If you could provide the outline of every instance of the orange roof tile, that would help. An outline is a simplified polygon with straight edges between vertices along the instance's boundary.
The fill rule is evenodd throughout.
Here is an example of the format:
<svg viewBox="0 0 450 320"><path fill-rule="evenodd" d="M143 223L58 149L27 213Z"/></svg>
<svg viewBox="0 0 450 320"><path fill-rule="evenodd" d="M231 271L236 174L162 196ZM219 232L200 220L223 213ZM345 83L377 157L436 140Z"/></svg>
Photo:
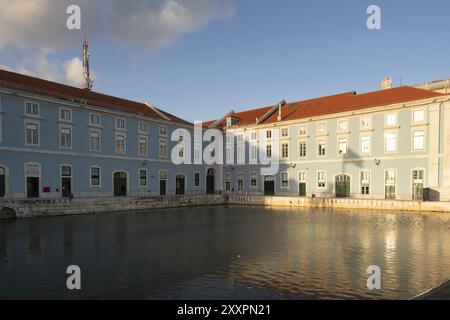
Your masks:
<svg viewBox="0 0 450 320"><path fill-rule="evenodd" d="M445 94L435 92L407 86L406 86L360 94L356 94L356 92L350 92L290 103L285 104L282 108L282 117L283 121L295 120L332 114L343 112L359 110L374 107L407 102L442 96ZM256 123L256 118L259 118L273 107L264 107L266 108L255 109L236 113L232 116L240 120L234 125L239 126L243 126ZM277 122L278 112L275 112L261 123L266 124ZM225 122L222 122L221 127L225 127ZM205 122L212 123L215 121Z"/></svg>
<svg viewBox="0 0 450 320"><path fill-rule="evenodd" d="M114 110L117 107L123 108L125 112L142 115L158 119L164 119L159 114L142 103L111 96L62 84L20 74L3 70L0 70L0 86L14 90L19 90L70 101L81 102L83 99L88 104ZM185 124L190 123L164 111L158 109L165 115L169 117L173 121Z"/></svg>

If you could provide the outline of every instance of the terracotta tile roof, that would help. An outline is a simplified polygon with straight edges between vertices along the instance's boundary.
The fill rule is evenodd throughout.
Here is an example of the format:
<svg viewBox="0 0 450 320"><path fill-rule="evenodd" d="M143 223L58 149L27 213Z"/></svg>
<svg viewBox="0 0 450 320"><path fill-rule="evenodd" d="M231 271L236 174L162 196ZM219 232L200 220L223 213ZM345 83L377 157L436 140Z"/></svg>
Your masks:
<svg viewBox="0 0 450 320"><path fill-rule="evenodd" d="M356 92L350 92L285 104L282 108L282 117L283 121L295 120L326 115L343 112L354 111L374 107L407 102L442 96L445 94L419 89L412 87L404 86L385 90L381 90L362 94L356 94ZM235 126L243 126L256 123L255 119L260 117L270 110L273 106L240 112L235 113L234 117L242 120L237 122ZM278 112L275 112L263 122L263 124L267 124L277 122ZM223 121L220 126L225 127L225 121ZM205 122L212 124L214 121Z"/></svg>
<svg viewBox="0 0 450 320"><path fill-rule="evenodd" d="M37 78L7 71L0 69L0 87L32 93L70 101L80 102L84 100L88 104L114 110L117 107L122 108L126 112L134 114L141 114L150 117L163 120L163 117L143 103L136 102L95 92ZM158 109L165 115L175 122L185 124L190 123L164 111Z"/></svg>

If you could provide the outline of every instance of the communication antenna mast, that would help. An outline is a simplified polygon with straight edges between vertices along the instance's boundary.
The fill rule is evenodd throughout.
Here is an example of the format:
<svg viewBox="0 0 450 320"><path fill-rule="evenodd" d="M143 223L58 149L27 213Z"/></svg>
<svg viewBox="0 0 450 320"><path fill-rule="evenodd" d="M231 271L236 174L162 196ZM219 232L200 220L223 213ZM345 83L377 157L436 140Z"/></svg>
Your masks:
<svg viewBox="0 0 450 320"><path fill-rule="evenodd" d="M86 38L86 36L84 36L83 47L83 72L85 83L85 89L89 90L90 91L91 90L93 86L93 82L91 78L90 77L90 73L89 60L90 54L88 48L88 42Z"/></svg>

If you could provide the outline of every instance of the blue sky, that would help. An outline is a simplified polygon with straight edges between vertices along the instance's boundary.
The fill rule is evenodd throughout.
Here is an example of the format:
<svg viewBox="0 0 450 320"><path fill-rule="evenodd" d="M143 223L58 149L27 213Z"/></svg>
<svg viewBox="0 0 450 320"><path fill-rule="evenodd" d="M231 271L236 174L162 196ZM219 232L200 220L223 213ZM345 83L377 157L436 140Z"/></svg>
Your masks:
<svg viewBox="0 0 450 320"><path fill-rule="evenodd" d="M80 55L81 34L86 32L90 40L91 65L96 75L94 90L113 95L153 104L188 120L206 120L218 117L232 109L236 111L273 104L282 99L291 101L355 90L359 92L377 90L383 77L392 75L395 85L399 85L401 75L403 84L413 84L450 77L450 21L448 17L450 2L445 0L419 1L375 1L353 0L334 1L264 0L228 1L235 8L224 18L207 18L202 26L181 34L174 40L153 50L146 48L144 41L151 43L152 37L130 43L118 41L89 29L90 20L85 21L85 29L77 33L74 41L59 47L55 45L45 58L63 61ZM4 45L0 53L0 64L17 70L19 61L32 56L33 48L21 49L17 43ZM382 30L368 30L366 26L367 8L371 3L381 7Z"/></svg>

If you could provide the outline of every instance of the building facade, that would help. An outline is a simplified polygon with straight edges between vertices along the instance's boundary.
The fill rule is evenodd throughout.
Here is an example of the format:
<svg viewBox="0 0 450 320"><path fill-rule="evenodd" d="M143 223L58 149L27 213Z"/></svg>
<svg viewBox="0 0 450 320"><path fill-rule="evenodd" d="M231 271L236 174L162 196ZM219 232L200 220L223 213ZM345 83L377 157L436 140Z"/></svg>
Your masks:
<svg viewBox="0 0 450 320"><path fill-rule="evenodd" d="M177 165L173 162L171 154L180 141L194 136L194 125L153 106L122 99L14 73L0 70L0 198L10 199L41 198L67 198L201 194L213 193L313 197L344 197L378 199L419 200L450 200L450 95L440 92L411 87L390 88L363 94L352 92L291 103L281 102L272 106L240 112L231 112L219 119L204 123L201 130L216 129L223 139L223 162L207 165L202 161L204 149L210 142L189 140L189 163ZM280 161L276 174L262 175L261 155ZM182 137L171 138L176 129L183 129Z"/></svg>
<svg viewBox="0 0 450 320"><path fill-rule="evenodd" d="M224 189L226 193L290 196L325 197L346 197L374 199L423 200L450 200L450 96L435 92L411 87L400 87L363 94L349 93L293 103L282 102L275 106L229 114L221 119L205 124L211 128L218 128L232 137L226 138L225 155L230 151L234 135L236 144L233 164L224 165ZM263 176L260 172L261 164L255 164L262 148L267 157L273 156L275 145L278 150L280 161L278 174ZM278 130L279 143L274 143L274 130Z"/></svg>
<svg viewBox="0 0 450 320"><path fill-rule="evenodd" d="M176 129L183 129L188 134L193 134L193 125L168 113L151 106L100 94L5 71L0 71L0 198L12 199L33 198L134 196L188 194L206 194L207 179L212 186L208 186L210 192L215 192L217 179L207 177L208 169L211 176L215 175L215 171L201 165L176 165L172 163L170 153L177 141L171 141L172 132Z"/></svg>

